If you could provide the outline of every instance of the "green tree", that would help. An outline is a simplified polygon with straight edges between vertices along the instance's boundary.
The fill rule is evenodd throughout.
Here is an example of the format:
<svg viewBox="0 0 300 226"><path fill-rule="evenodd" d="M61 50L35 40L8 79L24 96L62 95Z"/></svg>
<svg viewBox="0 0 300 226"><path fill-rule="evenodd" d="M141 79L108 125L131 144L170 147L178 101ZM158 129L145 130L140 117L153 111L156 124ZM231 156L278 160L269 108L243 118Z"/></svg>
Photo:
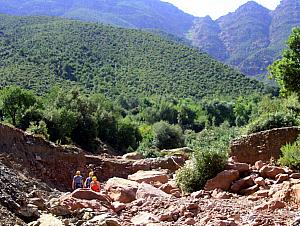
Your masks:
<svg viewBox="0 0 300 226"><path fill-rule="evenodd" d="M17 121L20 120L25 113L27 109L28 109L36 103L36 98L34 94L30 91L25 90L17 86L9 86L11 87L4 88L1 93L2 105L2 109L4 113L4 117L8 117L11 121L13 125L17 126Z"/></svg>
<svg viewBox="0 0 300 226"><path fill-rule="evenodd" d="M282 59L274 62L269 68L269 72L271 77L275 78L279 85L281 93L285 95L289 94L293 92L297 93L297 94L300 99L300 41L300 28L294 28L287 42L288 48L283 51L283 55Z"/></svg>
<svg viewBox="0 0 300 226"><path fill-rule="evenodd" d="M157 148L162 149L168 149L182 147L184 144L184 138L182 130L180 126L178 125L171 125L168 123L163 121L159 121L161 122L158 122L153 125L154 137L154 143Z"/></svg>

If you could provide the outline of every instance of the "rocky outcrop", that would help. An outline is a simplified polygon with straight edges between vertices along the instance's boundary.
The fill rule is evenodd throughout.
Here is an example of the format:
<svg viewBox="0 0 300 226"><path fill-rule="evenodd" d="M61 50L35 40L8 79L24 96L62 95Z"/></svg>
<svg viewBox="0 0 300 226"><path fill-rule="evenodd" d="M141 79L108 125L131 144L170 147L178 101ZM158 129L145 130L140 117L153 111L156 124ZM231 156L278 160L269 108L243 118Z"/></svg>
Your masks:
<svg viewBox="0 0 300 226"><path fill-rule="evenodd" d="M10 127L6 125L0 124L0 155L2 155L5 162L12 164L17 167L22 171L33 177L40 179L52 186L62 190L70 188L72 176L75 170L83 170L86 164L83 151L75 147L56 145L43 139L43 138L30 135L18 129Z"/></svg>
<svg viewBox="0 0 300 226"><path fill-rule="evenodd" d="M261 160L265 162L270 161L270 159L278 159L280 155L280 148L285 144L294 142L297 138L300 133L300 127L288 127L284 128L278 128L257 133L252 134L232 141L230 145L230 155L236 156L239 162L241 162L253 164L257 161Z"/></svg>
<svg viewBox="0 0 300 226"><path fill-rule="evenodd" d="M170 172L174 172L184 164L186 158L173 156L167 157L137 160L122 159L122 157L110 156L105 155L101 156L87 155L83 150L73 146L65 146L57 145L42 138L31 135L21 130L6 125L0 124L0 156L6 164L10 165L33 177L40 179L49 185L61 190L70 190L72 178L76 170L80 170L84 176L87 175L89 170L93 170L96 174L99 181L105 181L113 177L117 177L126 178L130 175L135 173L140 170L162 169L166 169Z"/></svg>

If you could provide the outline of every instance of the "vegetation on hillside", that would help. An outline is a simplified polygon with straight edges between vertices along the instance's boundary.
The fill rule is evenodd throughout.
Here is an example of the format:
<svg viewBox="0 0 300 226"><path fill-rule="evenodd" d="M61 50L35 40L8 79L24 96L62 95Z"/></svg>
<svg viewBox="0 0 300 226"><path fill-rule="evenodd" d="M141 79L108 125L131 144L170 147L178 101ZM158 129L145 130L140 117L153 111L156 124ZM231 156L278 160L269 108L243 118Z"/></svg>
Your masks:
<svg viewBox="0 0 300 226"><path fill-rule="evenodd" d="M30 89L36 90L40 94L46 92L55 84L59 84L65 88L77 84L89 92L102 93L106 96L111 97L163 95L167 97L200 99L204 97L221 96L235 97L255 93L262 93L274 91L255 80L249 79L235 70L212 59L208 55L200 53L196 50L149 33L135 30L130 30L95 24L53 18L37 17L13 17L0 15L0 53L1 57L0 70L0 83L2 87L14 84Z"/></svg>

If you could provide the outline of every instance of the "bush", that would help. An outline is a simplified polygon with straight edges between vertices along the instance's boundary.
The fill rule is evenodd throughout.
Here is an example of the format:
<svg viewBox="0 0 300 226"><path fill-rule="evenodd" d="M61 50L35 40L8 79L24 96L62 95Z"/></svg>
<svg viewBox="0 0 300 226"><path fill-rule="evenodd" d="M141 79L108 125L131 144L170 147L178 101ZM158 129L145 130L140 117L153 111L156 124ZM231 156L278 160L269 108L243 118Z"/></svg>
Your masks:
<svg viewBox="0 0 300 226"><path fill-rule="evenodd" d="M154 144L157 148L162 149L169 149L183 147L184 145L184 138L182 130L179 125L171 125L168 123L163 121L159 121L161 122L158 122L153 125L154 137Z"/></svg>
<svg viewBox="0 0 300 226"><path fill-rule="evenodd" d="M207 151L199 151L199 150L194 153L192 160L187 163L183 168L179 169L176 173L176 183L183 191L187 192L191 192L202 189L205 185L206 181L216 176L220 172L224 169L226 163L228 158L227 152L223 151L217 151L213 150Z"/></svg>
<svg viewBox="0 0 300 226"><path fill-rule="evenodd" d="M278 159L278 164L280 164L282 166L287 166L295 170L300 170L300 136L295 143L291 144L284 145L281 149L281 156L279 160Z"/></svg>
<svg viewBox="0 0 300 226"><path fill-rule="evenodd" d="M40 122L38 123L31 122L29 127L26 131L32 134L39 135L46 139L49 139L49 136L46 123L45 122L41 120L42 121L38 121Z"/></svg>
<svg viewBox="0 0 300 226"><path fill-rule="evenodd" d="M293 126L297 126L300 124L299 123L294 116L285 113L277 112L278 113L264 115L260 117L254 121L249 124L247 128L247 134L255 133L258 132L275 128L279 128Z"/></svg>
<svg viewBox="0 0 300 226"><path fill-rule="evenodd" d="M185 143L189 148L197 150L198 149L205 151L203 150L226 150L228 147L230 141L240 135L240 133L239 129L234 127L230 127L229 123L225 122L218 127L210 127L198 133L196 133L190 130L185 131Z"/></svg>

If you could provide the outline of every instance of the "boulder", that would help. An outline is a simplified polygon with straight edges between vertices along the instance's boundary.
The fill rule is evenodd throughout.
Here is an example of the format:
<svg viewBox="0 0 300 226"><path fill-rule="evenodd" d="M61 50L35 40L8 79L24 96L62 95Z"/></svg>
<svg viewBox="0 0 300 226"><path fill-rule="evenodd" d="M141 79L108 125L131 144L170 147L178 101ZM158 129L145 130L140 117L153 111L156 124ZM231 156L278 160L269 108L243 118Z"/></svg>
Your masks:
<svg viewBox="0 0 300 226"><path fill-rule="evenodd" d="M246 163L232 162L228 162L228 163L225 169L230 170L235 170L239 171L240 174L247 173L251 172L250 171L250 168L248 164Z"/></svg>
<svg viewBox="0 0 300 226"><path fill-rule="evenodd" d="M278 174L277 176L276 174L275 180L276 178L276 183L283 183L281 182L285 181L289 180L289 175L287 174Z"/></svg>
<svg viewBox="0 0 300 226"><path fill-rule="evenodd" d="M46 210L47 206L46 208L46 201L42 198L31 198L27 201L29 201L29 203L34 205L38 207L39 210Z"/></svg>
<svg viewBox="0 0 300 226"><path fill-rule="evenodd" d="M295 179L300 179L300 173L292 173L290 176L290 178Z"/></svg>
<svg viewBox="0 0 300 226"><path fill-rule="evenodd" d="M269 197L269 190L265 190L267 189L263 190L260 190L254 193L253 196L258 197L266 198Z"/></svg>
<svg viewBox="0 0 300 226"><path fill-rule="evenodd" d="M255 169L260 170L263 166L267 165L267 164L260 160L258 161L256 161L254 165Z"/></svg>
<svg viewBox="0 0 300 226"><path fill-rule="evenodd" d="M42 214L40 218L38 219L39 225L40 226L64 226L63 222L57 218L50 214Z"/></svg>
<svg viewBox="0 0 300 226"><path fill-rule="evenodd" d="M234 182L231 187L231 190L236 193L237 193L241 190L252 186L254 185L254 181L252 176L247 176L249 177L246 177Z"/></svg>
<svg viewBox="0 0 300 226"><path fill-rule="evenodd" d="M140 213L131 219L131 221L133 224L134 225L147 225L151 223L159 223L159 219L156 215L146 212L140 212Z"/></svg>
<svg viewBox="0 0 300 226"><path fill-rule="evenodd" d="M67 208L68 210L73 211L81 210L82 209L87 208L91 209L95 212L101 212L103 211L108 212L110 208L111 209L113 208L110 203L102 202L98 200L87 200L74 198L70 196L66 196L66 197L61 198L61 205Z"/></svg>
<svg viewBox="0 0 300 226"><path fill-rule="evenodd" d="M266 185L265 181L263 177L258 177L254 179L254 183L264 188L266 187Z"/></svg>
<svg viewBox="0 0 300 226"><path fill-rule="evenodd" d="M109 214L103 214L96 216L90 220L83 224L83 226L97 225L98 226L121 226L120 220L114 217L113 217Z"/></svg>
<svg viewBox="0 0 300 226"><path fill-rule="evenodd" d="M255 184L255 185L252 186L248 188L241 190L240 190L239 194L244 195L250 195L254 193L259 190L259 186Z"/></svg>
<svg viewBox="0 0 300 226"><path fill-rule="evenodd" d="M272 200L268 202L255 207L254 210L260 211L265 210L269 210L269 209L273 210L280 209L284 208L286 206L284 202L276 200Z"/></svg>
<svg viewBox="0 0 300 226"><path fill-rule="evenodd" d="M283 168L275 166L266 165L262 167L259 171L260 175L265 178L268 178L275 179L278 174L284 174L285 172L285 170Z"/></svg>
<svg viewBox="0 0 300 226"><path fill-rule="evenodd" d="M171 197L170 196L170 195L155 187L149 184L143 182L141 185L140 183L137 191L136 194L136 199L144 199L156 197L167 198Z"/></svg>
<svg viewBox="0 0 300 226"><path fill-rule="evenodd" d="M122 203L129 203L135 200L136 198L136 193L138 189L139 185L139 183L134 181L114 177L114 178L109 179L105 185L105 189L110 198L114 201L118 201Z"/></svg>
<svg viewBox="0 0 300 226"><path fill-rule="evenodd" d="M178 188L175 181L169 181L169 182L160 186L159 189L163 191L168 194L172 194L173 191L174 193L174 189L178 189Z"/></svg>
<svg viewBox="0 0 300 226"><path fill-rule="evenodd" d="M141 183L144 182L150 184L157 182L159 182L162 184L167 183L168 181L168 177L166 173L161 171L141 171L143 170L139 171L134 174L128 176L128 179L134 181Z"/></svg>
<svg viewBox="0 0 300 226"><path fill-rule="evenodd" d="M19 215L25 218L35 218L35 219L39 218L40 215L38 211L38 207L32 204L27 204L26 206L19 209L18 212Z"/></svg>
<svg viewBox="0 0 300 226"><path fill-rule="evenodd" d="M216 177L207 181L205 185L204 190L208 190L221 189L225 191L229 190L230 187L233 181L236 181L239 177L239 171L237 170L225 170L221 172L220 172Z"/></svg>
<svg viewBox="0 0 300 226"><path fill-rule="evenodd" d="M125 209L126 207L127 206L123 203L117 202L113 202L112 204L114 208L115 213L116 212L119 212Z"/></svg>
<svg viewBox="0 0 300 226"><path fill-rule="evenodd" d="M110 202L112 201L109 196L108 196L104 193L95 192L89 189L77 189L71 193L70 196L74 198L88 200L97 200L106 202Z"/></svg>
<svg viewBox="0 0 300 226"><path fill-rule="evenodd" d="M294 201L298 204L300 204L300 184L296 184L292 186L292 191L293 201Z"/></svg>
<svg viewBox="0 0 300 226"><path fill-rule="evenodd" d="M139 160L144 158L142 154L137 152L130 152L132 153L128 153L122 156L123 159L128 160Z"/></svg>

